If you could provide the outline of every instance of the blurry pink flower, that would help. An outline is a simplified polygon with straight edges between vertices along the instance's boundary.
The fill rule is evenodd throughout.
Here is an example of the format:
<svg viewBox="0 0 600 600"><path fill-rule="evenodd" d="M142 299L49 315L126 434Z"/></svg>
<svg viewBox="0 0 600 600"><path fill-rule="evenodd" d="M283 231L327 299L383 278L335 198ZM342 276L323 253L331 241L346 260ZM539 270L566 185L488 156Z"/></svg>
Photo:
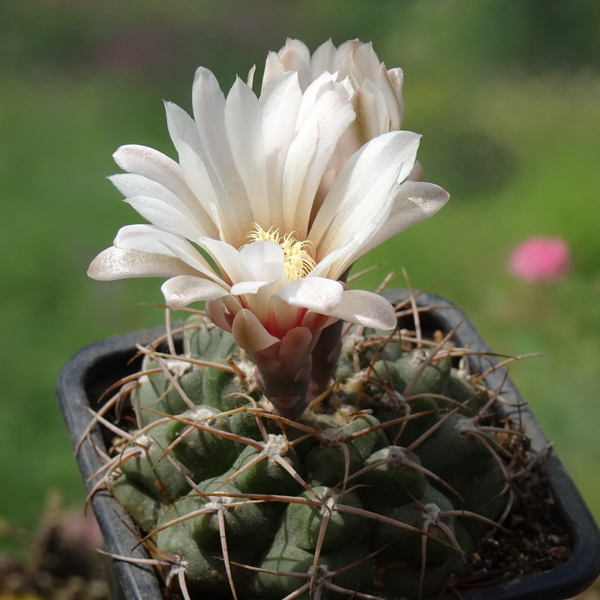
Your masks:
<svg viewBox="0 0 600 600"><path fill-rule="evenodd" d="M571 262L569 249L565 241L560 238L533 237L525 241L516 248L511 257L509 267L510 272L523 280L533 283L552 282L564 278L571 271Z"/></svg>
<svg viewBox="0 0 600 600"><path fill-rule="evenodd" d="M93 550L103 546L104 542L102 533L95 517L90 515L84 516L78 513L65 513L59 525L59 534L63 540L73 546Z"/></svg>

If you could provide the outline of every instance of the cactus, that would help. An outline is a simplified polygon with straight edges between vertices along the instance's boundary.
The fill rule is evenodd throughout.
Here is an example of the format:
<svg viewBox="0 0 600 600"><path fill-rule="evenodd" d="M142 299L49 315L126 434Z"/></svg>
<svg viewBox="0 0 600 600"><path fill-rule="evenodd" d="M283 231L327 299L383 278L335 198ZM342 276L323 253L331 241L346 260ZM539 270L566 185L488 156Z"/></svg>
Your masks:
<svg viewBox="0 0 600 600"><path fill-rule="evenodd" d="M135 424L115 445L103 481L139 527L141 542L164 568L168 586L176 576L184 593L206 593L245 598L374 598L418 600L437 596L449 579L465 575L474 548L486 530L499 527L511 504L509 461L504 459L501 438L488 417L496 395L459 368L467 351L455 348L446 338L435 342L401 332L383 337L361 327L345 330L343 348L332 384L296 422L277 415L256 386L252 365L234 343L230 334L215 327L201 314L195 314L182 326L180 354L158 352L156 344L146 348L142 371L112 401L129 399ZM501 436L520 434L502 428Z"/></svg>

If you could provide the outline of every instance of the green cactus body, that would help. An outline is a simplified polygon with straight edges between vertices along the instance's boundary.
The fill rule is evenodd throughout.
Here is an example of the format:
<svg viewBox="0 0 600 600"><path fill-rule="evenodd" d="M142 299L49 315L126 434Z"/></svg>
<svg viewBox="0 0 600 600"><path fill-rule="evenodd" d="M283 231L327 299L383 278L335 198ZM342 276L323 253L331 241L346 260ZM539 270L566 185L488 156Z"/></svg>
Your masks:
<svg viewBox="0 0 600 600"><path fill-rule="evenodd" d="M195 363L147 356L138 386L130 396L137 420L144 430L119 448L109 486L145 534L152 536L159 557L171 556L174 568L184 569L188 587L203 594L229 594L232 581L239 598L280 599L297 592L300 599L349 597L357 591L391 600L437 597L448 576L460 576L476 541L489 524L469 513L496 520L507 507L506 479L494 434L480 430L478 411L488 403L489 395L471 384L446 355L432 356L430 350L403 351L400 342L379 338L370 332L345 345L336 374L337 385L328 398L293 424L272 415L252 385L249 365L239 362L239 373L232 373L230 355L240 353L232 338L195 315L185 324L182 357L192 357ZM162 365L169 373L156 372Z"/></svg>

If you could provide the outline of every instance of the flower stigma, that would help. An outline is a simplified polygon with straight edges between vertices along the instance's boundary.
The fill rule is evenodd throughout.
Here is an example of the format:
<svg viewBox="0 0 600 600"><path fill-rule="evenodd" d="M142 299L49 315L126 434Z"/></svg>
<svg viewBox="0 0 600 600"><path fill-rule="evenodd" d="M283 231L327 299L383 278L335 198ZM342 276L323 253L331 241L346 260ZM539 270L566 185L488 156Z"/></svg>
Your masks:
<svg viewBox="0 0 600 600"><path fill-rule="evenodd" d="M312 242L308 240L303 241L299 241L294 237L295 231L281 236L279 230L272 227L266 232L258 223L253 223L254 230L248 236L249 242L264 241L273 242L279 244L283 250L284 254L284 268L288 282L303 278L316 267L316 262L308 251L312 246Z"/></svg>

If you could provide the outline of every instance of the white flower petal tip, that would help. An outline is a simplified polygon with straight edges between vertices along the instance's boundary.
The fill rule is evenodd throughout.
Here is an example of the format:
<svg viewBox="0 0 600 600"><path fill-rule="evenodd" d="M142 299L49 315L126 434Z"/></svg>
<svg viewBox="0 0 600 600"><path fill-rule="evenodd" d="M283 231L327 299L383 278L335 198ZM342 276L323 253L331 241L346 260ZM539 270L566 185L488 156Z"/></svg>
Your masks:
<svg viewBox="0 0 600 600"><path fill-rule="evenodd" d="M217 300L230 293L220 285L212 281L193 276L183 275L172 278L166 281L161 288L167 304L171 309L176 310L183 308L195 302Z"/></svg>

